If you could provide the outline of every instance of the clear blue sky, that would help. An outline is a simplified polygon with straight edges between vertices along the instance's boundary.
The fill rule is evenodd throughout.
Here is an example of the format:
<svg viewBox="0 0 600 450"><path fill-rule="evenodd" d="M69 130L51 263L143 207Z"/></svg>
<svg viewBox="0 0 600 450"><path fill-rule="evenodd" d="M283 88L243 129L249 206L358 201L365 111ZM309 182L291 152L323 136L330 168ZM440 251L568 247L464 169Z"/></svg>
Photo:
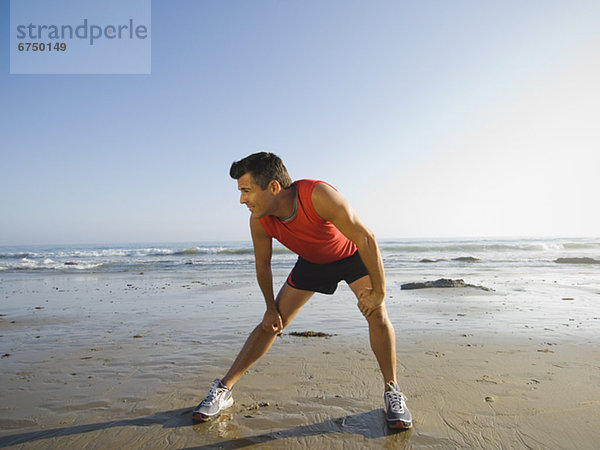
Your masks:
<svg viewBox="0 0 600 450"><path fill-rule="evenodd" d="M585 1L285 1L152 0L152 75L9 75L9 1L0 2L0 159L0 245L25 244L230 240L249 239L246 208L239 205L236 184L227 174L232 161L264 149L281 155L293 178L322 178L332 183L351 201L362 220L381 238L515 236L600 236L598 173L600 150L600 1Z"/></svg>

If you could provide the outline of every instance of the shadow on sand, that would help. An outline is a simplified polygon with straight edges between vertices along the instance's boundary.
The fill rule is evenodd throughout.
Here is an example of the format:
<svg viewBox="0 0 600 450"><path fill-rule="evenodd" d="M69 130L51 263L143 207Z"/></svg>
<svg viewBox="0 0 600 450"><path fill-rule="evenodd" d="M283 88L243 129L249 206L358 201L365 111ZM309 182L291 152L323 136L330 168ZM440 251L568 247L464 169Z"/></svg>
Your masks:
<svg viewBox="0 0 600 450"><path fill-rule="evenodd" d="M382 438L388 436L393 439L393 448L402 448L404 444L408 446L412 430L401 431L389 430L385 422L381 409L377 409L372 411L330 419L319 423L301 426L250 436L216 442L208 445L189 447L195 449L231 449L266 443L273 441L325 435L330 434L340 434L361 436L368 440ZM205 424L201 424L194 427L197 432L201 433Z"/></svg>
<svg viewBox="0 0 600 450"><path fill-rule="evenodd" d="M45 439L65 437L118 427L146 427L158 425L165 429L188 427L193 427L194 431L206 437L212 444L194 446L192 437L189 448L201 449L222 448L237 448L289 438L299 438L337 433L358 435L368 439L375 439L391 435L397 435L396 445L404 443L408 444L411 431L399 432L388 430L380 409L362 413L330 419L315 424L307 425L256 435L225 440L219 440L227 437L228 432L216 437L210 428L225 426L230 423L228 416L223 416L219 422L211 422L194 425L190 418L192 408L185 408L161 412L153 415L136 418L118 420L114 421L22 433L0 437L0 447L23 444Z"/></svg>
<svg viewBox="0 0 600 450"><path fill-rule="evenodd" d="M191 408L180 409L162 412L149 416L106 422L45 430L5 436L0 437L0 447L4 446L21 444L44 439L82 434L100 430L104 430L112 428L134 426L145 427L155 425L162 425L163 428L178 428L192 425L190 418Z"/></svg>

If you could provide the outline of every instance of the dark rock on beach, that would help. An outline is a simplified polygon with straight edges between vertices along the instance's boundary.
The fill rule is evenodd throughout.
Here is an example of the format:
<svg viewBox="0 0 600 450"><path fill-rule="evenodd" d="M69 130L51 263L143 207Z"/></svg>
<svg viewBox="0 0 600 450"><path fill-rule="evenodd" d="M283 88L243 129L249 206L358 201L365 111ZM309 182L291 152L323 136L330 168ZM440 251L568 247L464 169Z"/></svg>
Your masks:
<svg viewBox="0 0 600 450"><path fill-rule="evenodd" d="M477 262L481 261L479 259L474 257L469 256L467 257L463 257L453 258L452 261L466 262L471 263Z"/></svg>
<svg viewBox="0 0 600 450"><path fill-rule="evenodd" d="M442 278L434 281L418 282L408 283L401 285L401 289L404 290L420 289L429 288L456 288L471 287L481 289L485 291L493 291L493 289L482 286L469 284L465 283L463 279L455 279L457 280L449 279Z"/></svg>
<svg viewBox="0 0 600 450"><path fill-rule="evenodd" d="M462 257L452 258L452 261L471 263L479 262L481 260L475 257L467 256L466 257ZM424 258L426 259L422 259L418 262L423 263L433 263L447 261L449 260L445 259L432 259Z"/></svg>
<svg viewBox="0 0 600 450"><path fill-rule="evenodd" d="M566 264L600 264L600 260L598 260L588 257L568 257L566 258L559 258L554 261L555 263Z"/></svg>

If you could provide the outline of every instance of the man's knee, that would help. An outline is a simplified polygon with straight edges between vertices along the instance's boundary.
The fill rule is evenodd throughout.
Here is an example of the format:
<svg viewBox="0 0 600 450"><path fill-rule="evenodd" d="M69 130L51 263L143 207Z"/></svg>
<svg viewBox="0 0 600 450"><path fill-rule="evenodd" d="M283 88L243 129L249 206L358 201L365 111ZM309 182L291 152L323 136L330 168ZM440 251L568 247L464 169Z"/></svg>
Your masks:
<svg viewBox="0 0 600 450"><path fill-rule="evenodd" d="M282 330L285 329L290 322L291 321L288 317L284 316L281 316L282 322Z"/></svg>
<svg viewBox="0 0 600 450"><path fill-rule="evenodd" d="M385 307L386 306L382 305L376 309L369 314L369 316L366 316L366 320L368 321L369 325L380 326L386 326L389 322L387 312Z"/></svg>
<svg viewBox="0 0 600 450"><path fill-rule="evenodd" d="M267 339L271 338L280 334L281 330L273 328L273 325L266 323L262 322L257 325L252 333L253 334L262 339Z"/></svg>
<svg viewBox="0 0 600 450"><path fill-rule="evenodd" d="M281 316L282 326L281 330L279 330L275 331L272 326L267 325L262 322L257 325L256 329L263 333L271 335L276 335L280 334L282 330L286 328L287 326L291 321L291 320L284 316Z"/></svg>

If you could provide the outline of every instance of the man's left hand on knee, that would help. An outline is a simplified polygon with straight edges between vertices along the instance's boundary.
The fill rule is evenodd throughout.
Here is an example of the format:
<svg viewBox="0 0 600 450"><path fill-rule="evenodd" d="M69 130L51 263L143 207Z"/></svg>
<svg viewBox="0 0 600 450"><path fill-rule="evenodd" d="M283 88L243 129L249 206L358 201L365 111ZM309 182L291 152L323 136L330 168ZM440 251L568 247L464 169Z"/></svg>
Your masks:
<svg viewBox="0 0 600 450"><path fill-rule="evenodd" d="M376 291L370 288L366 288L359 292L358 297L358 306L362 314L368 319L374 312L378 310L383 306L385 295L385 293Z"/></svg>

